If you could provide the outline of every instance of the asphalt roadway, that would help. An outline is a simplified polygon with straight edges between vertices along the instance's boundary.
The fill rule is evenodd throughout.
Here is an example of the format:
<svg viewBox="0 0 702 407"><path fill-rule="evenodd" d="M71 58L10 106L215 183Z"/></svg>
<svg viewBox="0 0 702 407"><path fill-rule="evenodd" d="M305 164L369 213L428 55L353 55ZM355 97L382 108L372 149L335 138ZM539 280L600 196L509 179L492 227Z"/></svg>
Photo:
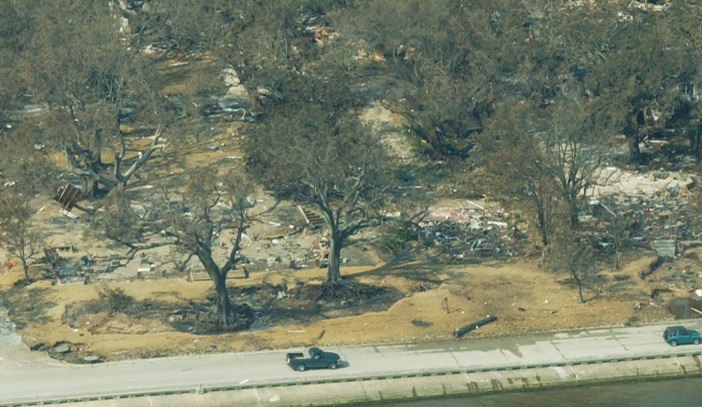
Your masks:
<svg viewBox="0 0 702 407"><path fill-rule="evenodd" d="M665 324L634 327L620 327L536 334L474 340L470 335L449 342L433 343L325 348L340 354L345 363L343 367L335 370L294 371L285 364L285 350L188 356L114 362L89 365L69 365L41 356L28 359L29 351L16 344L3 344L5 349L0 354L0 405L18 405L23 402L34 404L46 400L74 399L109 395L170 390L190 390L217 387L292 383L309 380L380 377L384 375L410 375L425 372L438 372L543 365L558 363L592 361L607 359L651 357L702 351L702 345L681 345L674 348L663 341L662 334ZM688 321L683 325L700 331L702 321Z"/></svg>

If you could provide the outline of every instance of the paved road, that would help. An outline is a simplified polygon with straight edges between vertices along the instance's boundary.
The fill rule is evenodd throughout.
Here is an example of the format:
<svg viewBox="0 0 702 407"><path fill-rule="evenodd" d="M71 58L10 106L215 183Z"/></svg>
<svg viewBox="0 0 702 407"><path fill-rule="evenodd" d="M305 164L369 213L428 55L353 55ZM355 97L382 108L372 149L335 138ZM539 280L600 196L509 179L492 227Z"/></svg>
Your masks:
<svg viewBox="0 0 702 407"><path fill-rule="evenodd" d="M694 345L672 348L663 341L662 334L665 324L652 326L612 328L489 339L472 339L468 336L453 342L329 349L340 353L348 363L342 369L299 372L293 371L283 363L286 351L273 351L165 358L86 365L66 365L43 358L35 358L29 364L0 362L0 404L11 401L45 399L119 393L147 390L182 389L226 385L277 383L291 380L409 374L425 371L457 370L552 363L668 354L697 350ZM695 329L702 328L702 322L686 324Z"/></svg>

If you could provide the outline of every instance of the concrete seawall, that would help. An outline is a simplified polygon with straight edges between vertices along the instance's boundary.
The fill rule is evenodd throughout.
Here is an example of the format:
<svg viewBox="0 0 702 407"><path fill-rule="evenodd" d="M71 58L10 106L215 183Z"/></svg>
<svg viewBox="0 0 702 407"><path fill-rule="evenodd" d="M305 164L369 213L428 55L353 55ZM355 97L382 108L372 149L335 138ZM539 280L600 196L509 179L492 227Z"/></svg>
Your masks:
<svg viewBox="0 0 702 407"><path fill-rule="evenodd" d="M13 403L0 403L1 407L18 406L49 405L57 404L84 407L139 407L143 406L156 407L232 407L271 406L323 406L364 405L375 402L413 400L442 397L455 397L484 394L505 391L523 391L604 383L702 376L702 351L656 357L560 363L548 365L503 367L491 369L431 372L403 375L346 378L329 380L298 381L293 383L272 383L267 385L216 387L127 393L96 396L75 397L68 399L24 401Z"/></svg>

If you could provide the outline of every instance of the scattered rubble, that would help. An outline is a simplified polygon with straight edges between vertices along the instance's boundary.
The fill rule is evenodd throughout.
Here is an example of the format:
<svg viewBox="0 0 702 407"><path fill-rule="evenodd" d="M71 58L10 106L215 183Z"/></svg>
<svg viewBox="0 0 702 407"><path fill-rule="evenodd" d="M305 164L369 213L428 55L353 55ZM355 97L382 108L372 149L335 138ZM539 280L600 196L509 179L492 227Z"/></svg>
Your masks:
<svg viewBox="0 0 702 407"><path fill-rule="evenodd" d="M231 115L231 120L250 121L255 121L255 116L252 112L252 108L251 97L245 87L240 81L237 73L232 66L223 70L222 75L223 81L227 89L225 95L218 97L214 97L200 109L201 114L206 117L216 115L227 114Z"/></svg>
<svg viewBox="0 0 702 407"><path fill-rule="evenodd" d="M680 172L660 170L645 174L633 173L610 167L605 169L601 175L602 186L596 186L590 192L590 210L581 213L580 220L597 230L599 235L612 239L612 224L618 221L622 222L625 246L656 250L661 257L674 258L683 252L682 242L687 242L684 247L692 247L691 241L699 240L701 230L693 230L686 211L688 203L689 192L699 181L697 176ZM610 206L604 205L601 199L608 199Z"/></svg>
<svg viewBox="0 0 702 407"><path fill-rule="evenodd" d="M478 262L481 258L494 257L499 255L508 256L516 255L519 251L516 241L517 229L508 229L510 215L497 208L488 209L474 201L465 201L467 206L432 208L426 218L420 224L421 229L420 234L425 241L430 243L438 255L446 255L449 261L456 262Z"/></svg>
<svg viewBox="0 0 702 407"><path fill-rule="evenodd" d="M656 196L660 197L665 196L684 197L689 189L692 188L697 181L697 177L682 172L678 172L661 170L644 174L625 171L615 167L606 167L601 173L597 184L588 194L594 197L608 196L615 195L625 197L644 196L650 198Z"/></svg>
<svg viewBox="0 0 702 407"><path fill-rule="evenodd" d="M63 245L54 247L45 247L43 257L36 260L35 264L45 264L45 269L46 277L54 280L54 284L87 284L94 280L104 280L101 275L106 273L110 273L122 266L122 256L116 253L111 253L106 256L98 256L94 254L80 254L76 246L69 242Z"/></svg>

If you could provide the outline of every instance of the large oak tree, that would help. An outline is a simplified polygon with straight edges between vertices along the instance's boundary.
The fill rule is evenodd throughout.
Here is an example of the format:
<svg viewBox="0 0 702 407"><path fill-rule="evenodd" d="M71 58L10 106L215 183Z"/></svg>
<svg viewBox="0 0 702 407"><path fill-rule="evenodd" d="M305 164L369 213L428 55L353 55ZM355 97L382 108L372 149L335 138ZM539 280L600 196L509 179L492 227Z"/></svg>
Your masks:
<svg viewBox="0 0 702 407"><path fill-rule="evenodd" d="M337 22L346 35L341 38L352 43L371 61L367 70L372 79L363 79L374 84L377 99L386 100L391 108L408 118L411 130L430 157L441 159L465 159L475 146L475 136L483 130L485 121L490 114L496 101L502 100L507 93L530 92L530 62L528 55L532 46L528 41L530 33L530 14L523 4L506 1L483 2L463 1L376 0L348 11Z"/></svg>
<svg viewBox="0 0 702 407"><path fill-rule="evenodd" d="M685 39L677 35L666 21L668 12L644 12L634 9L608 7L599 9L582 20L581 28L585 35L583 44L590 59L583 62L584 76L583 81L587 90L598 102L611 127L621 132L626 138L630 160L635 163L641 163L643 159L640 146L646 135L644 128L652 125L664 127L664 121L671 116L681 79L685 77Z"/></svg>
<svg viewBox="0 0 702 407"><path fill-rule="evenodd" d="M104 212L96 221L95 230L128 247L128 258L132 258L136 252L172 245L180 253L186 256L185 264L194 256L213 282L215 294L215 326L222 329L236 329L248 327L253 318L246 308L234 307L227 291L227 275L242 259L240 252L242 237L250 224L248 209L252 206L248 199L253 190L252 184L241 177L241 172L231 171L221 175L214 167L204 167L191 170L184 180L186 185L180 187L180 180L169 186L162 185L162 197L141 202L149 207L145 213L136 213L132 206L137 200L130 201L130 195L121 188L114 189L104 202ZM226 254L223 260L217 254L218 242L224 242Z"/></svg>
<svg viewBox="0 0 702 407"><path fill-rule="evenodd" d="M125 44L120 29L120 18L107 2L78 3L62 1L36 1L31 20L31 37L18 60L18 67L22 70L30 101L43 107L43 113L37 116L42 142L51 150L64 152L65 164L57 173L68 181L82 184L84 197L101 196L119 184L126 185L138 169L144 165L155 149L161 147L162 126L166 121L162 103L150 77L150 61ZM151 142L134 151L123 124L127 117L134 114L152 128Z"/></svg>
<svg viewBox="0 0 702 407"><path fill-rule="evenodd" d="M309 104L304 108L281 113L254 130L247 140L247 162L249 171L279 198L290 198L299 203L312 206L318 210L325 222L330 238L329 260L325 280L327 284L335 285L343 283L340 268L340 252L354 233L373 224L380 217L383 204L389 197L389 190L394 185L388 173L392 163L380 141L370 133L369 129L362 125L353 111L342 115L331 114L320 104Z"/></svg>

